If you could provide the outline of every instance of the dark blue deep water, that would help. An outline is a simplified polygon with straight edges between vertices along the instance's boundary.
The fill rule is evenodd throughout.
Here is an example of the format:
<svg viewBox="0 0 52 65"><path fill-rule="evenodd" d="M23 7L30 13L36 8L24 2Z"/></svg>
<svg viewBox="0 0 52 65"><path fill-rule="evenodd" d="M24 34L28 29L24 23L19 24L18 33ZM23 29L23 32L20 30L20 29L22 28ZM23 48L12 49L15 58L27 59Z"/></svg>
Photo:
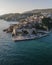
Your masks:
<svg viewBox="0 0 52 65"><path fill-rule="evenodd" d="M8 27L10 23L2 20L0 20L0 65L52 65L52 34L51 32L49 36L34 40L28 41L24 41L16 42L12 41L12 37L11 34L6 34L8 33L3 32L3 28L4 29Z"/></svg>

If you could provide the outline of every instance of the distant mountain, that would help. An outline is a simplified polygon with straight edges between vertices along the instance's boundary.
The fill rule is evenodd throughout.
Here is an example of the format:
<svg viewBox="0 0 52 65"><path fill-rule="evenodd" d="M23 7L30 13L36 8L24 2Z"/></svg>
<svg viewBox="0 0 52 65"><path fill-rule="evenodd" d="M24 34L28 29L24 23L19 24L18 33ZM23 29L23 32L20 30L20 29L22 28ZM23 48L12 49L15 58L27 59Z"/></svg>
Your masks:
<svg viewBox="0 0 52 65"><path fill-rule="evenodd" d="M18 17L19 19L20 14L18 13L9 13L11 14L7 14L0 16L0 19L3 19L9 21L13 21L17 20Z"/></svg>
<svg viewBox="0 0 52 65"><path fill-rule="evenodd" d="M37 9L30 11L25 12L28 13L39 13L37 12L45 13L43 12L48 13L52 13L52 8L50 9Z"/></svg>
<svg viewBox="0 0 52 65"><path fill-rule="evenodd" d="M17 13L13 13L11 14L7 14L0 16L0 19L3 19L7 21L18 21L22 19L24 19L28 17L33 15L35 13L23 13L21 14Z"/></svg>
<svg viewBox="0 0 52 65"><path fill-rule="evenodd" d="M42 13L52 13L52 9L35 9L37 10L28 11L21 14L19 13L13 13L7 14L0 16L0 19L3 19L9 21L17 21L21 19L24 19L28 17L34 15L32 14L36 15L34 14L40 15Z"/></svg>

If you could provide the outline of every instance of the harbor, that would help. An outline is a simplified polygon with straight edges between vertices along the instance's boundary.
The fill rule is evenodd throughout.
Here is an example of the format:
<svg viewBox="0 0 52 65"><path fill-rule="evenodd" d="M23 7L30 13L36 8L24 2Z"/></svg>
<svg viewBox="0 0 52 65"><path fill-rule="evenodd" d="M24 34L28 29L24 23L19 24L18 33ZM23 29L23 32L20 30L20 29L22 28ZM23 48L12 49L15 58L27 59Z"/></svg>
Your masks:
<svg viewBox="0 0 52 65"><path fill-rule="evenodd" d="M50 33L50 31L45 31L39 30L35 35L35 31L32 29L31 30L31 34L29 30L28 34L25 34L24 36L24 32L20 30L20 32L18 31L19 34L17 35L15 34L12 39L13 41L17 42L18 41L22 41L33 40L37 39L48 36ZM32 32L34 31L34 33ZM27 30L26 31L27 33Z"/></svg>
<svg viewBox="0 0 52 65"><path fill-rule="evenodd" d="M36 35L26 36L17 36L12 38L13 41L17 42L18 41L22 41L33 40L41 38L49 35L50 34L43 34L45 35L34 36Z"/></svg>

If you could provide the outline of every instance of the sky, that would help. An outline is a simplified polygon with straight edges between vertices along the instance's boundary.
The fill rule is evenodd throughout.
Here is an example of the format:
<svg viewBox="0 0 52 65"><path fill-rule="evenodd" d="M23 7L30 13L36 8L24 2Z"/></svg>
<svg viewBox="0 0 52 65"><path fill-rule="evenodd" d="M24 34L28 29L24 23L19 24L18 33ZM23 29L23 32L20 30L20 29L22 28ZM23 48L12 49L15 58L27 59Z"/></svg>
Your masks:
<svg viewBox="0 0 52 65"><path fill-rule="evenodd" d="M0 0L0 15L10 13L22 13L23 12L32 10L37 9L43 9L52 8L52 0Z"/></svg>

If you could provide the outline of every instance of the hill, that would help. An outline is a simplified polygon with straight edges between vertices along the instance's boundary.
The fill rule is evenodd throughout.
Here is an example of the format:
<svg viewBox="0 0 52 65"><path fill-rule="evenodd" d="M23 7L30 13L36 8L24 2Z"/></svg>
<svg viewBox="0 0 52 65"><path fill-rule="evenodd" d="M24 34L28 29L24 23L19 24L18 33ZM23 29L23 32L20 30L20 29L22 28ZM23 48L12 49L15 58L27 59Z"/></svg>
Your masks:
<svg viewBox="0 0 52 65"><path fill-rule="evenodd" d="M0 16L0 19L3 19L9 21L19 21L20 19L24 19L28 17L36 14L39 15L42 13L52 13L52 9L35 9L37 10L28 11L21 14L19 13L13 13L7 14Z"/></svg>

